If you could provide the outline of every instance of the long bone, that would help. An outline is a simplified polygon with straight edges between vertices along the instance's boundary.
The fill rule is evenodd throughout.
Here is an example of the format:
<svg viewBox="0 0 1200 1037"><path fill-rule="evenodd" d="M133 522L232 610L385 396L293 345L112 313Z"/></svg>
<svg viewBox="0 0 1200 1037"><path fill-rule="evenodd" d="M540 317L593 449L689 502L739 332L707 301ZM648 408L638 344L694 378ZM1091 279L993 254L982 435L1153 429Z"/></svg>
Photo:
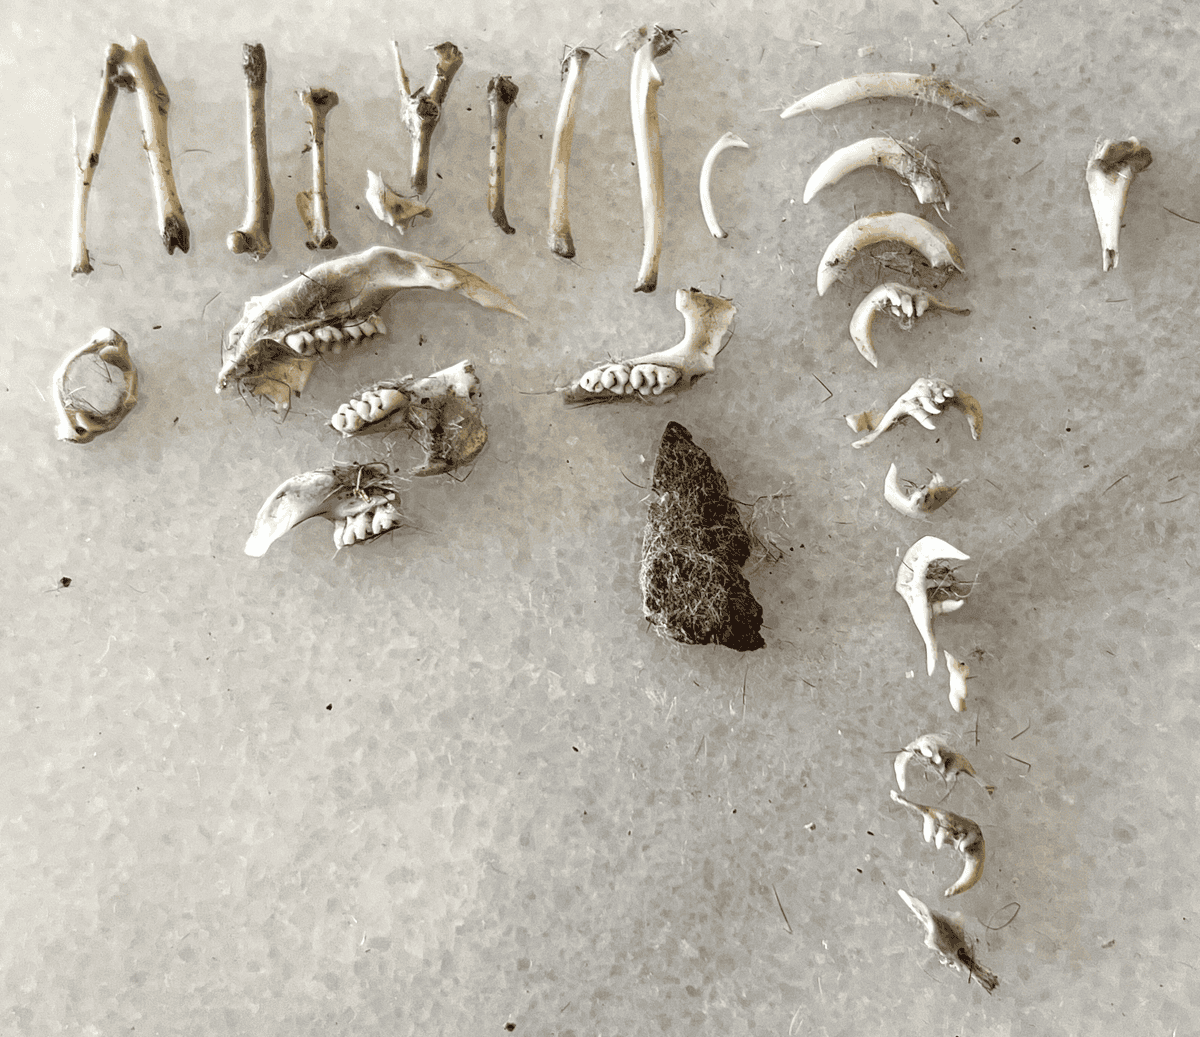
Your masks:
<svg viewBox="0 0 1200 1037"><path fill-rule="evenodd" d="M457 292L487 309L497 309L525 319L510 298L483 279L459 266L380 245L356 254L331 260L319 265L266 295L251 298L244 306L242 317L229 333L216 386L218 393L232 382L254 394L268 397L281 415L286 415L292 394L303 390L320 353L340 353L344 347L386 330L376 314L402 288L428 288Z"/></svg>
<svg viewBox="0 0 1200 1037"><path fill-rule="evenodd" d="M1102 269L1106 272L1117 268L1119 256L1118 247L1121 222L1130 186L1137 175L1152 163L1152 153L1134 137L1124 141L1098 140L1087 164L1085 177L1102 244Z"/></svg>
<svg viewBox="0 0 1200 1037"><path fill-rule="evenodd" d="M979 777L966 757L952 748L948 743L948 735L929 733L920 736L908 744L902 752L898 754L894 762L894 768L897 784L901 792L906 791L908 763L915 759L947 781L961 774L969 775L991 796L995 790L994 786L988 785Z"/></svg>
<svg viewBox="0 0 1200 1037"><path fill-rule="evenodd" d="M161 236L169 255L178 247L184 254L190 250L190 233L174 180L168 134L169 94L143 39L134 36L129 49L111 43L106 55L100 90L93 116L86 160L78 161L74 200L73 273L89 273L93 270L86 244L86 212L91 185L119 89L131 90L136 94L143 131L143 145L149 164Z"/></svg>
<svg viewBox="0 0 1200 1037"><path fill-rule="evenodd" d="M346 437L403 430L408 432L425 451L424 462L410 473L415 476L442 474L469 463L479 456L487 441L487 430L475 401L481 387L472 363L464 361L418 380L409 375L397 380L381 381L340 406L329 422L332 427Z"/></svg>
<svg viewBox="0 0 1200 1037"><path fill-rule="evenodd" d="M896 282L887 282L876 287L866 296L855 310L849 326L851 338L861 355L874 366L878 368L878 359L872 340L872 329L876 316L881 313L885 313L897 320L903 330L910 330L916 320L929 310L941 310L960 315L969 315L970 309L955 307L942 301L924 289L909 286Z"/></svg>
<svg viewBox="0 0 1200 1037"><path fill-rule="evenodd" d="M415 221L418 216L432 217L432 213L428 208L413 200L400 195L385 183L380 175L367 169L368 185L364 195L375 215L383 222L394 228L402 235Z"/></svg>
<svg viewBox="0 0 1200 1037"><path fill-rule="evenodd" d="M927 486L916 486L907 494L902 490L897 465L892 463L885 478L884 493L885 501L896 510L911 518L916 518L939 509L958 491L959 486L949 486L938 473L934 473Z"/></svg>
<svg viewBox="0 0 1200 1037"><path fill-rule="evenodd" d="M102 327L96 331L85 345L69 353L54 372L51 391L58 418L56 435L59 440L78 443L87 443L104 433L115 429L136 404L138 397L138 374L129 353L126 340L112 328ZM67 389L67 379L69 370L75 362L86 355L96 355L98 359L122 372L124 384L121 399L109 410L101 411L79 399Z"/></svg>
<svg viewBox="0 0 1200 1037"><path fill-rule="evenodd" d="M965 968L980 984L987 993L991 994L999 982L997 975L977 962L959 916L952 918L931 910L922 901L899 889L898 894L925 928L925 946L938 953L943 964L957 971Z"/></svg>
<svg viewBox="0 0 1200 1037"><path fill-rule="evenodd" d="M932 676L937 662L937 643L933 625L934 617L961 608L964 602L962 598L931 601L930 592L933 588L929 576L929 571L933 562L943 559L965 561L971 558L940 538L925 536L916 541L904 555L897 573L895 588L907 605L911 616L926 647L927 673Z"/></svg>
<svg viewBox="0 0 1200 1037"><path fill-rule="evenodd" d="M951 266L965 273L960 254L956 247L942 231L927 221L907 213L886 211L869 215L852 222L829 245L819 266L817 278L818 294L823 296L837 278L841 270L853 260L858 251L882 241L899 241L920 252L931 266L937 268Z"/></svg>
<svg viewBox="0 0 1200 1037"><path fill-rule="evenodd" d="M806 204L821 190L836 183L851 171L866 167L883 167L897 174L909 187L922 204L931 204L940 209L949 210L946 184L942 178L937 163L919 150L890 137L875 137L861 140L836 151L821 163L808 179L802 200Z"/></svg>
<svg viewBox="0 0 1200 1037"><path fill-rule="evenodd" d="M447 41L431 48L437 56L437 64L429 87L420 87L415 91L411 90L408 78L401 61L399 43L393 41L398 83L402 99L402 120L412 139L411 187L419 195L424 194L428 185L428 171L432 134L440 119L442 109L451 84L463 61L463 55L457 46Z"/></svg>
<svg viewBox="0 0 1200 1037"><path fill-rule="evenodd" d="M919 377L910 387L888 410L869 434L853 443L853 448L862 448L873 442L886 430L905 418L912 417L927 430L937 430L929 415L941 414L943 406L951 405L967 414L973 440L978 440L981 436L983 419L981 407L976 399L968 394L958 391L942 380ZM856 430L862 427L862 419L870 416L854 415L847 418L850 427Z"/></svg>
<svg viewBox="0 0 1200 1037"><path fill-rule="evenodd" d="M243 66L247 87L247 206L242 227L229 233L226 246L235 254L250 252L257 261L271 251L270 231L274 206L274 194L269 170L266 123L265 96L267 65L264 47L260 44L243 44Z"/></svg>
<svg viewBox="0 0 1200 1037"><path fill-rule="evenodd" d="M912 73L884 73L863 74L838 81L805 96L783 110L780 118L788 119L805 112L827 110L860 100L897 97L939 105L959 114L972 121L981 122L986 118L998 116L998 112L989 106L980 98L964 90L949 80Z"/></svg>
<svg viewBox="0 0 1200 1037"><path fill-rule="evenodd" d="M574 258L575 250L569 220L568 193L568 174L577 110L582 96L584 73L590 54L584 48L573 48L562 63L563 90L553 136L549 180L549 219L547 241L552 252L564 258Z"/></svg>
<svg viewBox="0 0 1200 1037"><path fill-rule="evenodd" d="M714 238L723 239L727 237L727 233L721 227L716 218L711 195L711 178L716 159L722 153L730 148L748 149L749 145L733 132L726 132L714 144L707 154L702 166L699 184L699 190L702 212L709 230Z"/></svg>
<svg viewBox="0 0 1200 1037"><path fill-rule="evenodd" d="M911 802L894 790L889 793L893 801L921 816L923 821L923 835L926 842L933 841L937 850L948 843L963 857L964 867L959 879L944 891L943 896L950 897L966 891L978 882L981 877L986 857L986 847L980 826L972 820L952 812L933 807Z"/></svg>
<svg viewBox="0 0 1200 1037"><path fill-rule="evenodd" d="M490 117L490 133L488 191L488 209L494 223L507 234L514 234L516 229L508 224L505 209L505 170L508 111L518 95L519 89L507 76L497 76L489 80L487 87Z"/></svg>
<svg viewBox="0 0 1200 1037"><path fill-rule="evenodd" d="M670 349L608 364L587 371L562 393L565 404L585 404L637 400L646 403L663 403L688 390L702 377L715 369L715 359L732 335L731 325L738 309L729 299L705 294L694 288L677 290L675 304L685 321L684 338Z"/></svg>
<svg viewBox="0 0 1200 1037"><path fill-rule="evenodd" d="M302 102L309 110L310 146L312 156L313 190L298 193L296 200L298 210L310 236L305 245L311 250L330 250L337 247L338 241L330 230L329 207L326 180L325 139L325 125L328 113L339 103L338 93L324 88L310 88L298 93Z"/></svg>

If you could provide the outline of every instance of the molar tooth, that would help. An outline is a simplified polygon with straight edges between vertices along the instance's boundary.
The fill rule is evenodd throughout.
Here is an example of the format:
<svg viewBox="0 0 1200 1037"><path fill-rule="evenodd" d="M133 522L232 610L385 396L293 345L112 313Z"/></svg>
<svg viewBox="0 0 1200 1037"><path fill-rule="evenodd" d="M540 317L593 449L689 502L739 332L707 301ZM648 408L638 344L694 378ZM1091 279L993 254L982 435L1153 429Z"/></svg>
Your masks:
<svg viewBox="0 0 1200 1037"><path fill-rule="evenodd" d="M593 369L584 373L580 378L580 387L586 392L593 393L597 391L599 387L599 382L602 372L598 369Z"/></svg>
<svg viewBox="0 0 1200 1037"><path fill-rule="evenodd" d="M630 370L629 385L630 389L639 391L646 377L646 370L645 365L634 365Z"/></svg>
<svg viewBox="0 0 1200 1037"><path fill-rule="evenodd" d="M356 539L361 540L365 540L369 534L371 522L371 515L370 511L364 511L352 519L353 525L353 531Z"/></svg>
<svg viewBox="0 0 1200 1037"><path fill-rule="evenodd" d="M364 329L360 323L354 323L346 326L344 330L351 341L356 342L361 340L364 336Z"/></svg>
<svg viewBox="0 0 1200 1037"><path fill-rule="evenodd" d="M678 381L679 375L674 369L661 366L656 366L655 370L657 379L657 384L653 391L656 395L661 394L665 389L669 388Z"/></svg>
<svg viewBox="0 0 1200 1037"><path fill-rule="evenodd" d="M376 313L369 318L368 323L372 330L368 333L372 335L378 334L382 335L387 333L387 327L380 317Z"/></svg>
<svg viewBox="0 0 1200 1037"><path fill-rule="evenodd" d="M371 516L371 531L372 535L378 535L387 529L392 527L388 515L388 508L386 505L375 508Z"/></svg>
<svg viewBox="0 0 1200 1037"><path fill-rule="evenodd" d="M605 388L613 391L617 383L616 365L611 365L604 369L601 379L601 385Z"/></svg>
<svg viewBox="0 0 1200 1037"><path fill-rule="evenodd" d="M304 341L302 333L298 332L289 333L285 338L285 342L287 346L297 353L303 353Z"/></svg>
<svg viewBox="0 0 1200 1037"><path fill-rule="evenodd" d="M397 389L386 388L378 390L378 395L380 402L380 406L384 409L390 411L395 408L398 400L403 396Z"/></svg>
<svg viewBox="0 0 1200 1037"><path fill-rule="evenodd" d="M370 420L371 408L368 403L360 399L352 400L351 406L365 422Z"/></svg>
<svg viewBox="0 0 1200 1037"><path fill-rule="evenodd" d="M318 340L323 343L332 343L336 337L336 329L328 325L323 325L314 329L313 333Z"/></svg>

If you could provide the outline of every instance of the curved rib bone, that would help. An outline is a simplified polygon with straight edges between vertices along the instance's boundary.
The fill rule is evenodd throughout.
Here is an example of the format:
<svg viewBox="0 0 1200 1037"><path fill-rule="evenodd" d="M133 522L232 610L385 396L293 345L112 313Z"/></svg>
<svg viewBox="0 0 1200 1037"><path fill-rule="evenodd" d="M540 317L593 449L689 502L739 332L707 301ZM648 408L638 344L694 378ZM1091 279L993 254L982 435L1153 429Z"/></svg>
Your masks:
<svg viewBox="0 0 1200 1037"><path fill-rule="evenodd" d="M519 89L507 76L495 76L487 84L490 116L490 133L488 195L488 209L494 223L507 234L514 234L516 229L509 225L505 211L505 167L508 111L518 95Z"/></svg>
<svg viewBox="0 0 1200 1037"><path fill-rule="evenodd" d="M486 308L496 309L525 318L508 297L479 276L456 265L384 246L376 246L357 254L332 260L315 267L272 292L247 301L240 320L229 333L216 391L224 390L232 380L253 394L269 397L280 413L286 415L292 394L302 392L320 351L338 353L345 347L386 330L376 314L402 288L429 288L456 292Z"/></svg>
<svg viewBox="0 0 1200 1037"><path fill-rule="evenodd" d="M699 191L702 210L708 228L713 237L720 239L726 238L727 234L720 226L716 218L711 195L711 178L716 159L722 152L730 148L739 148L748 149L749 145L733 132L726 132L714 144L708 153L702 166L699 187Z"/></svg>
<svg viewBox="0 0 1200 1037"><path fill-rule="evenodd" d="M823 296L836 279L840 271L853 260L858 251L879 242L892 240L901 242L920 252L931 266L937 268L951 266L965 273L960 254L955 246L942 231L927 221L907 213L889 211L872 214L854 221L837 236L828 247L819 266L817 278L818 294Z"/></svg>
<svg viewBox="0 0 1200 1037"><path fill-rule="evenodd" d="M947 742L948 735L929 733L921 736L909 743L893 762L898 787L902 792L906 790L907 766L910 760L917 759L927 768L934 771L945 781L964 773L970 776L991 796L995 790L994 786L988 785L980 779L967 758L953 749Z"/></svg>
<svg viewBox="0 0 1200 1037"><path fill-rule="evenodd" d="M463 62L463 55L457 46L447 41L431 48L437 56L438 62L428 89L423 86L412 92L400 56L399 44L393 41L399 88L402 96L402 120L412 139L411 187L419 195L425 193L428 185L428 170L432 134L440 119L442 109L452 81Z"/></svg>
<svg viewBox="0 0 1200 1037"><path fill-rule="evenodd" d="M851 337L861 355L874 366L878 367L878 360L871 337L875 317L880 313L885 313L897 320L903 330L910 330L917 319L929 310L942 310L961 315L970 315L970 309L951 306L923 289L904 285L897 282L887 282L876 287L863 300L856 309L850 323Z"/></svg>
<svg viewBox="0 0 1200 1037"><path fill-rule="evenodd" d="M58 416L56 435L59 440L78 443L87 443L104 433L116 428L138 401L138 374L129 353L126 340L113 329L104 327L97 330L85 345L67 355L54 373L52 381L52 395ZM85 402L75 398L67 389L66 383L69 369L79 358L94 353L98 359L122 372L124 380L123 396L109 411L99 411Z"/></svg>
<svg viewBox="0 0 1200 1037"><path fill-rule="evenodd" d="M564 258L574 258L575 251L569 223L568 192L568 173L577 109L582 96L584 71L590 56L588 51L582 48L574 48L562 62L563 90L557 117L552 145L549 186L549 222L547 240L552 252Z"/></svg>
<svg viewBox="0 0 1200 1037"><path fill-rule="evenodd" d="M976 962L971 946L967 942L965 931L958 917L951 918L931 910L921 901L902 890L898 890L898 894L925 928L925 946L939 953L942 963L957 971L963 966L990 995L999 982L997 975Z"/></svg>
<svg viewBox="0 0 1200 1037"><path fill-rule="evenodd" d="M950 897L970 889L981 877L986 857L986 847L980 826L974 821L952 812L911 802L894 790L889 793L893 801L918 814L923 820L923 834L926 842L933 841L938 849L948 843L964 858L964 869L958 880L943 892L943 896Z"/></svg>
<svg viewBox="0 0 1200 1037"><path fill-rule="evenodd" d="M326 179L325 144L325 126L327 115L339 102L338 93L324 88L309 88L299 93L302 103L309 109L313 178L313 190L298 193L296 200L298 211L311 236L305 245L311 250L329 250L337 247L337 240L330 230L329 209Z"/></svg>
<svg viewBox="0 0 1200 1037"><path fill-rule="evenodd" d="M694 288L677 290L675 306L685 320L684 338L671 349L603 365L586 372L563 392L565 404L590 404L635 399L645 403L664 403L691 388L697 380L715 369L715 359L730 338L732 321L738 310L730 300L705 294Z"/></svg>
<svg viewBox="0 0 1200 1037"><path fill-rule="evenodd" d="M895 587L908 606L913 620L926 646L928 675L932 676L937 662L937 645L933 624L934 615L956 610L962 606L963 599L954 599L931 602L930 595L931 584L928 575L931 564L936 560L945 559L964 561L970 557L940 538L927 536L919 539L906 552L898 569Z"/></svg>
<svg viewBox="0 0 1200 1037"><path fill-rule="evenodd" d="M781 114L781 119L788 119L805 112L831 109L860 100L894 97L900 97L942 106L972 121L981 122L988 117L997 117L998 113L978 97L969 93L948 80L926 75L907 73L867 73L836 82L807 95L786 108Z"/></svg>
<svg viewBox="0 0 1200 1037"><path fill-rule="evenodd" d="M265 96L267 69L265 51L262 44L243 44L243 65L247 86L247 207L242 227L228 234L227 247L235 254L250 252L256 261L271 251L270 231L273 213L274 195L269 169L266 125Z"/></svg>
<svg viewBox="0 0 1200 1037"><path fill-rule="evenodd" d="M1134 137L1124 141L1099 140L1087 164L1086 180L1101 240L1102 250L1102 269L1106 272L1117 268L1119 258L1118 247L1121 222L1130 186L1137 175L1152 163L1152 153Z"/></svg>
<svg viewBox="0 0 1200 1037"><path fill-rule="evenodd" d="M814 195L825 187L833 185L850 172L867 166L881 166L897 174L909 187L922 204L931 204L940 209L949 210L946 184L942 178L937 163L916 148L889 137L875 137L861 140L838 150L822 162L809 178L804 191L803 201L806 205Z"/></svg>
<svg viewBox="0 0 1200 1037"><path fill-rule="evenodd" d="M924 514L938 510L958 491L959 487L947 484L938 473L933 473L928 486L917 486L906 495L902 490L897 465L892 463L885 479L884 495L886 502L899 512L911 518L917 518Z"/></svg>
<svg viewBox="0 0 1200 1037"><path fill-rule="evenodd" d="M426 207L413 200L400 195L387 185L379 174L367 169L368 185L364 195L377 218L397 230L402 235L414 222L418 216L432 217L431 211Z"/></svg>
<svg viewBox="0 0 1200 1037"><path fill-rule="evenodd" d="M973 439L979 440L982 430L982 411L977 400L967 394L958 392L947 383L939 379L921 377L893 404L869 434L851 445L855 448L861 448L870 444L887 429L906 417L912 417L928 430L936 429L930 417L941 413L941 408L948 404L960 409L967 415ZM846 418L852 429L860 430L862 415L856 415Z"/></svg>

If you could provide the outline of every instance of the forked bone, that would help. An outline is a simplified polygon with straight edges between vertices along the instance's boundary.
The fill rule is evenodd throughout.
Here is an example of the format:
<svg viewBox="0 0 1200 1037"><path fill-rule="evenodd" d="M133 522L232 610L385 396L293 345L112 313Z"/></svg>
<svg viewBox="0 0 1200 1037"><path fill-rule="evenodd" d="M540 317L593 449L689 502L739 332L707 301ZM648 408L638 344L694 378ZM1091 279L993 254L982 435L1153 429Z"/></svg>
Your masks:
<svg viewBox="0 0 1200 1037"><path fill-rule="evenodd" d="M986 847L980 826L974 821L952 812L933 807L911 802L894 790L889 793L893 801L921 816L923 821L923 835L926 842L933 841L937 850L949 843L964 859L964 869L958 880L943 892L943 896L950 897L966 891L978 882L981 877L986 857Z"/></svg>
<svg viewBox="0 0 1200 1037"><path fill-rule="evenodd" d="M675 303L685 322L684 339L670 349L600 366L586 372L563 392L565 404L590 404L635 399L647 403L662 403L691 388L697 380L715 369L715 359L732 335L731 326L737 309L729 299L705 294L694 288L677 290Z"/></svg>
<svg viewBox="0 0 1200 1037"><path fill-rule="evenodd" d="M914 147L890 137L875 137L861 140L838 150L822 162L809 178L804 191L803 201L806 205L820 190L836 183L851 171L866 167L883 167L895 173L909 186L921 204L932 204L939 209L949 210L947 188L936 162Z"/></svg>
<svg viewBox="0 0 1200 1037"><path fill-rule="evenodd" d="M977 400L967 394L959 392L942 380L921 377L892 405L868 435L852 444L853 448L862 448L873 442L886 430L905 418L912 417L927 430L937 430L929 415L939 415L945 405L955 406L967 415L973 439L979 440L982 430L982 412ZM847 416L851 429L859 430L861 415Z"/></svg>
<svg viewBox="0 0 1200 1037"><path fill-rule="evenodd" d="M923 289L908 286L895 282L888 282L878 286L867 295L856 309L850 323L850 335L861 355L874 366L878 367L878 358L872 342L872 328L876 315L885 313L897 320L903 330L910 330L916 320L929 310L942 310L961 315L969 315L970 310L949 305Z"/></svg>
<svg viewBox="0 0 1200 1037"><path fill-rule="evenodd" d="M582 48L575 48L568 53L562 64L563 90L553 136L549 180L549 220L547 241L553 253L564 258L574 258L575 250L569 220L568 193L568 173L577 109L582 96L584 71L590 56L588 51Z"/></svg>
<svg viewBox="0 0 1200 1037"><path fill-rule="evenodd" d="M958 774L965 774L971 777L991 796L995 790L994 786L988 785L978 776L967 758L948 745L948 734L930 733L919 736L907 745L893 763L897 784L901 792L906 791L908 762L915 759L940 776L943 780L956 779Z"/></svg>
<svg viewBox="0 0 1200 1037"><path fill-rule="evenodd" d="M898 569L895 587L908 606L913 620L926 646L928 676L932 676L937 662L937 645L933 623L934 616L956 610L962 606L964 599L931 600L930 592L932 588L929 573L930 565L939 559L969 560L970 556L963 553L945 541L933 536L925 536L916 541L905 554Z"/></svg>
<svg viewBox="0 0 1200 1037"><path fill-rule="evenodd" d="M507 76L497 76L490 79L487 87L490 117L490 136L488 190L488 209L494 223L507 234L515 234L515 229L508 224L505 209L505 173L508 111L518 95L519 89Z"/></svg>
<svg viewBox="0 0 1200 1037"><path fill-rule="evenodd" d="M269 169L266 125L265 92L267 73L265 51L262 44L243 44L243 67L247 88L247 207L242 227L229 233L226 246L235 254L251 253L256 261L271 251L270 233L274 203L274 194Z"/></svg>
<svg viewBox="0 0 1200 1037"><path fill-rule="evenodd" d="M381 175L367 169L368 184L365 197L375 215L383 222L394 228L402 235L415 221L418 216L432 217L432 213L429 209L413 199L404 197L396 192L384 182Z"/></svg>
<svg viewBox="0 0 1200 1037"><path fill-rule="evenodd" d="M916 486L906 482L907 486L914 487L906 494L902 488L897 466L894 462L890 467L885 479L884 494L886 502L899 512L911 518L916 518L939 509L958 491L959 486L949 486L938 473L933 474L927 486Z"/></svg>
<svg viewBox="0 0 1200 1037"><path fill-rule="evenodd" d="M911 73L868 73L838 81L807 95L781 111L781 119L788 119L805 112L828 110L859 100L898 97L939 105L957 113L972 121L981 122L986 118L997 117L998 113L978 97L969 93L949 80Z"/></svg>
<svg viewBox="0 0 1200 1037"><path fill-rule="evenodd" d="M1086 168L1085 176L1102 244L1102 269L1106 272L1114 269L1118 266L1120 228L1130 186L1137 175L1152 163L1152 153L1134 137L1124 141L1098 140Z"/></svg>
<svg viewBox="0 0 1200 1037"><path fill-rule="evenodd" d="M286 416L292 393L301 393L320 353L337 353L363 339L386 330L376 314L402 288L429 288L456 292L486 308L496 309L524 318L513 302L495 287L466 269L417 254L377 245L363 252L322 263L265 296L252 297L245 305L241 319L229 333L216 389L220 392L233 382L253 394L272 399L279 413Z"/></svg>
<svg viewBox="0 0 1200 1037"><path fill-rule="evenodd" d="M819 266L817 278L818 294L823 295L860 250L883 241L898 241L918 251L933 268L952 266L961 272L966 272L956 247L942 231L927 221L907 213L886 211L869 215L851 223L829 245Z"/></svg>
<svg viewBox="0 0 1200 1037"><path fill-rule="evenodd" d="M398 83L402 100L402 120L412 139L411 189L422 195L427 190L430 149L433 132L440 119L442 109L452 81L463 62L463 55L457 46L447 41L431 48L437 56L437 64L429 87L420 87L415 91L411 90L408 78L401 61L399 43L393 41Z"/></svg>
<svg viewBox="0 0 1200 1037"><path fill-rule="evenodd" d="M931 910L921 901L902 890L898 890L899 895L925 928L925 946L937 952L944 964L958 972L965 967L970 977L974 977L987 993L991 994L1000 981L995 973L976 962L972 948L968 941L959 915L952 918Z"/></svg>
<svg viewBox="0 0 1200 1037"><path fill-rule="evenodd" d="M102 327L96 331L85 345L67 355L54 373L51 390L58 417L56 435L59 440L78 443L87 443L104 433L116 428L138 401L138 374L129 353L126 340L112 328ZM76 361L85 356L95 354L99 360L122 372L124 383L121 399L109 410L101 411L71 393L67 387L68 371Z"/></svg>
<svg viewBox="0 0 1200 1037"><path fill-rule="evenodd" d="M714 238L723 239L727 237L727 233L721 227L716 218L711 195L711 178L716 159L722 153L730 148L748 149L749 145L733 132L726 132L714 144L708 153L702 166L699 189L702 212L709 230Z"/></svg>
<svg viewBox="0 0 1200 1037"><path fill-rule="evenodd" d="M313 190L298 193L296 201L298 210L310 236L305 245L311 250L329 250L337 247L337 240L330 230L329 206L326 179L325 140L325 126L327 115L339 102L338 93L324 88L309 88L299 93L302 103L309 109L310 147L312 155Z"/></svg>

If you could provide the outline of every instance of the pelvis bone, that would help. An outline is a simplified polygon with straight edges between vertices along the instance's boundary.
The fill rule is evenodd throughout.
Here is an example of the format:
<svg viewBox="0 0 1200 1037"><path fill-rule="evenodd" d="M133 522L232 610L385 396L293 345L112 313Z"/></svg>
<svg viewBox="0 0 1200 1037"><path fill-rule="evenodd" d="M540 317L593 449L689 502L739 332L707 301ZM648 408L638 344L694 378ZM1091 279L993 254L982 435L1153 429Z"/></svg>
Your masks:
<svg viewBox="0 0 1200 1037"><path fill-rule="evenodd" d="M694 288L676 291L676 308L684 317L685 331L683 340L671 349L603 365L586 372L563 392L565 404L589 404L634 399L647 403L662 403L691 388L697 380L715 369L715 359L732 335L731 326L737 309L729 299L705 294Z"/></svg>
<svg viewBox="0 0 1200 1037"><path fill-rule="evenodd" d="M138 401L138 374L128 351L126 340L111 328L104 327L97 330L85 345L67 355L54 373L52 387L53 400L59 417L56 435L59 440L80 443L90 442L99 435L116 428ZM114 407L106 411L100 411L67 390L68 371L76 361L87 355L96 355L99 360L119 370L124 375L124 386L121 398Z"/></svg>
<svg viewBox="0 0 1200 1037"><path fill-rule="evenodd" d="M339 353L345 348L386 330L377 313L401 288L429 288L457 292L486 308L496 309L524 318L510 298L480 277L456 265L384 246L376 246L360 253L322 263L267 295L251 298L245 305L242 317L229 334L217 383L218 393L232 382L251 393L271 399L281 416L287 413L293 393L299 394L305 387L320 353Z"/></svg>
<svg viewBox="0 0 1200 1037"><path fill-rule="evenodd" d="M893 789L890 794L893 801L918 814L923 820L923 835L926 842L933 841L938 849L949 843L964 858L964 869L958 880L943 892L943 896L949 897L970 889L981 877L986 857L986 847L980 826L974 821L952 812L911 802Z"/></svg>
<svg viewBox="0 0 1200 1037"><path fill-rule="evenodd" d="M938 597L941 591L930 578L930 569L934 562L943 559L966 560L970 557L940 538L927 536L919 539L905 553L897 573L895 587L908 606L914 622L925 644L927 653L927 674L932 677L937 661L937 644L933 626L934 616L962 608L964 597Z"/></svg>

